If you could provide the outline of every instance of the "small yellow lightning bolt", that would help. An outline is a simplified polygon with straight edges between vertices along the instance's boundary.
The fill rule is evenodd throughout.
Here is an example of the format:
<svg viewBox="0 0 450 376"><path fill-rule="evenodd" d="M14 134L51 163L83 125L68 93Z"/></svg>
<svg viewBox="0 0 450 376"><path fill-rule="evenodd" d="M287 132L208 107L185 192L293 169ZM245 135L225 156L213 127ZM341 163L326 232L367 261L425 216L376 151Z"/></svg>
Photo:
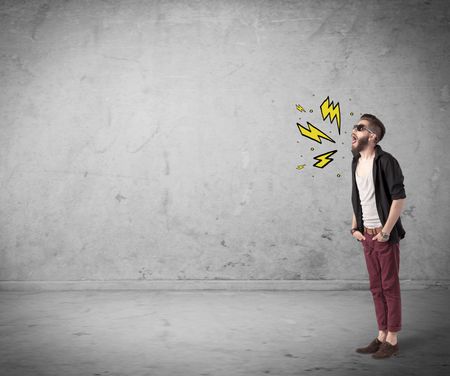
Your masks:
<svg viewBox="0 0 450 376"><path fill-rule="evenodd" d="M331 142L335 143L335 141L328 136L313 125L311 123L307 122L308 128L303 127L301 124L297 123L297 125L301 134L305 137L309 138L319 143L322 143L321 137Z"/></svg>
<svg viewBox="0 0 450 376"><path fill-rule="evenodd" d="M315 156L314 159L318 161L313 166L320 168L323 168L333 160L332 158L328 158L332 155L338 151L336 150L335 150L319 155Z"/></svg>
<svg viewBox="0 0 450 376"><path fill-rule="evenodd" d="M295 168L299 170L305 169L304 168L306 164L301 164L303 165L299 165Z"/></svg>
<svg viewBox="0 0 450 376"><path fill-rule="evenodd" d="M298 111L302 112L306 112L306 110L299 104L297 104L296 107Z"/></svg>
<svg viewBox="0 0 450 376"><path fill-rule="evenodd" d="M331 124L335 119L337 120L338 132L340 135L341 120L340 111L340 107L338 101L335 106L332 100L330 103L329 95L322 103L320 107L323 120L325 120L328 116Z"/></svg>

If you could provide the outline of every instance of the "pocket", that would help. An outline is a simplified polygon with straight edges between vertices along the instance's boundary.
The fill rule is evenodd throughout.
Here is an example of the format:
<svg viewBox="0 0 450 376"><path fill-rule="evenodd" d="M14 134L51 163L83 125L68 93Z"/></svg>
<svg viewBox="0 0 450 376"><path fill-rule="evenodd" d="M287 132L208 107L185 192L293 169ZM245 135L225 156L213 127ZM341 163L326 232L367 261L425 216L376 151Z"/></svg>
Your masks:
<svg viewBox="0 0 450 376"><path fill-rule="evenodd" d="M362 234L364 238L365 236L367 239L367 235L366 237L367 234L366 235L363 231ZM361 242L364 242L366 240L362 239L361 238Z"/></svg>
<svg viewBox="0 0 450 376"><path fill-rule="evenodd" d="M365 247L365 245L368 239L369 234L366 233L362 235L366 238L364 239L362 239L361 242Z"/></svg>
<svg viewBox="0 0 450 376"><path fill-rule="evenodd" d="M390 252L392 249L393 243L391 243L388 241L383 242L377 241L376 240L376 245L375 245L378 251L383 252Z"/></svg>

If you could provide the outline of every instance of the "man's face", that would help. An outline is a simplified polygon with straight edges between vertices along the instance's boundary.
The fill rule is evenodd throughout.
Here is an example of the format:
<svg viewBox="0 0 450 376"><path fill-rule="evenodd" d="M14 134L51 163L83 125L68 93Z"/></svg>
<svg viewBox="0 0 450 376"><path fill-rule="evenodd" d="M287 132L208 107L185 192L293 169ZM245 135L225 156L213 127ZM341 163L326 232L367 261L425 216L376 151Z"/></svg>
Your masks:
<svg viewBox="0 0 450 376"><path fill-rule="evenodd" d="M359 131L353 128L352 133L352 152L353 154L357 154L368 147L369 139L371 133L365 129ZM365 127L369 127L369 121L365 119L360 119L357 124L363 125Z"/></svg>

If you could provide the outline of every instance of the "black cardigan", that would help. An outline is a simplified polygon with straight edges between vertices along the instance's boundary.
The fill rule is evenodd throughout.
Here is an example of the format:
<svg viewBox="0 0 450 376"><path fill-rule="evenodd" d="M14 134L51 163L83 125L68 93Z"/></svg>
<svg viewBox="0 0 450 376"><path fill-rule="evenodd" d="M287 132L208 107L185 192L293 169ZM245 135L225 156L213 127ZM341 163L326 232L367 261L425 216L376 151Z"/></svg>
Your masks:
<svg viewBox="0 0 450 376"><path fill-rule="evenodd" d="M375 154L373 168L373 174L376 204L379 218L383 226L387 220L392 200L406 198L406 195L403 182L404 178L399 163L390 153L383 151L381 147L377 144L375 147ZM357 226L358 230L364 233L364 225L362 217L362 209L355 177L357 163L360 155L359 153L353 157L352 164L352 203L353 209L357 222ZM402 225L401 218L399 217L390 234L389 242L394 243L398 242L405 237L405 231Z"/></svg>

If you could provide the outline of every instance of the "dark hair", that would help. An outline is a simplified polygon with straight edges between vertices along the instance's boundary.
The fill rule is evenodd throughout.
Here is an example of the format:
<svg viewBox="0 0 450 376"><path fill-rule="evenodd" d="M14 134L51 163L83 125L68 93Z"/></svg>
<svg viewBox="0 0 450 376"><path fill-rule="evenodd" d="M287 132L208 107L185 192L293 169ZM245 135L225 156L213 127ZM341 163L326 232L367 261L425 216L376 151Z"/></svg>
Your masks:
<svg viewBox="0 0 450 376"><path fill-rule="evenodd" d="M384 136L386 132L386 130L384 124L375 116L371 114L365 113L359 118L361 119L365 119L369 121L369 124L374 132L376 133L377 137L377 143L381 141Z"/></svg>

